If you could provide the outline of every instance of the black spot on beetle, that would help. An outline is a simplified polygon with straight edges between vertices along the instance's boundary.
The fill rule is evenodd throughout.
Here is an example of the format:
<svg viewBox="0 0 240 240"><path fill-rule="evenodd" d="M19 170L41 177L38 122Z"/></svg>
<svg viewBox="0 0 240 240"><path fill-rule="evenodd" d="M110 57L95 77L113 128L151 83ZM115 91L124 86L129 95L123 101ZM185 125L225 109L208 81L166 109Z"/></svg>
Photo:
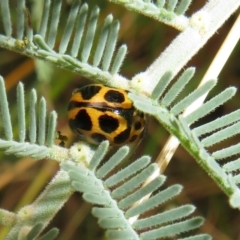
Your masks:
<svg viewBox="0 0 240 240"><path fill-rule="evenodd" d="M119 144L124 143L128 139L130 134L131 128L128 128L126 129L119 134L114 138L114 142L115 144Z"/></svg>
<svg viewBox="0 0 240 240"><path fill-rule="evenodd" d="M134 142L136 140L137 136L138 135L133 135L129 141L130 142Z"/></svg>
<svg viewBox="0 0 240 240"><path fill-rule="evenodd" d="M101 116L100 116L98 120L100 128L101 128L101 130L107 133L110 133L114 131L119 127L119 123L117 119L113 117L106 114L105 114Z"/></svg>
<svg viewBox="0 0 240 240"><path fill-rule="evenodd" d="M74 122L75 128L78 128L83 130L90 131L92 128L92 123L91 119L89 115L85 109L81 109L75 117Z"/></svg>
<svg viewBox="0 0 240 240"><path fill-rule="evenodd" d="M95 142L99 143L105 140L107 140L107 139L104 135L97 133L95 133L91 135L91 137Z"/></svg>
<svg viewBox="0 0 240 240"><path fill-rule="evenodd" d="M139 111L137 111L137 115L142 118L144 118L144 113Z"/></svg>
<svg viewBox="0 0 240 240"><path fill-rule="evenodd" d="M123 95L121 92L114 90L110 90L104 95L104 99L109 102L117 103L121 103L125 101L124 93Z"/></svg>
<svg viewBox="0 0 240 240"><path fill-rule="evenodd" d="M137 121L134 125L135 130L137 130L141 129L142 125L141 122Z"/></svg>
<svg viewBox="0 0 240 240"><path fill-rule="evenodd" d="M131 108L129 109L114 109L113 112L118 115L122 116L127 122L128 127L132 126L133 121L134 109L135 108Z"/></svg>
<svg viewBox="0 0 240 240"><path fill-rule="evenodd" d="M84 87L80 89L79 88L79 92L81 92L83 100L89 100L93 97L99 92L102 87L100 86L93 85L89 85Z"/></svg>

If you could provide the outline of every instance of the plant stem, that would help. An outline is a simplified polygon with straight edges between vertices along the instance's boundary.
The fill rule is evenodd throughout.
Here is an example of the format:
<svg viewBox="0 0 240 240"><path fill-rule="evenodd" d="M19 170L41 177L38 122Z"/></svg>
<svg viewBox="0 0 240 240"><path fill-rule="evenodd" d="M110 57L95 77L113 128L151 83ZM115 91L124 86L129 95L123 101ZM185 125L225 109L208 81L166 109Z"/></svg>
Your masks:
<svg viewBox="0 0 240 240"><path fill-rule="evenodd" d="M231 0L227 1L223 0L209 0L203 8L191 16L190 20L190 24L188 28L177 36L167 48L161 54L149 67L146 71L136 75L133 79L131 83L133 88L139 89L141 91L147 94L151 94L156 85L165 72L171 71L173 78L186 64L199 50L207 41L240 5L240 0Z"/></svg>
<svg viewBox="0 0 240 240"><path fill-rule="evenodd" d="M55 176L49 184L36 200L32 204L22 208L17 214L17 220L15 225L7 235L6 240L14 240L18 239L19 233L24 232L29 230L37 223L43 223L43 229L46 227L55 215L62 207L72 194L73 192L68 174L65 171L61 170ZM27 225L27 229L25 229Z"/></svg>

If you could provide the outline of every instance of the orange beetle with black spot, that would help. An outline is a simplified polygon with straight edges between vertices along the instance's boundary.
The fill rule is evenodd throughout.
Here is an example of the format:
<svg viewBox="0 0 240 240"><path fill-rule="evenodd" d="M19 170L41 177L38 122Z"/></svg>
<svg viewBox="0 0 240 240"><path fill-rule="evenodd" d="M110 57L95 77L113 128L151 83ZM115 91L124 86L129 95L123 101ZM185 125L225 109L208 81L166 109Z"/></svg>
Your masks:
<svg viewBox="0 0 240 240"><path fill-rule="evenodd" d="M111 145L121 145L138 142L143 135L146 125L146 115L143 113L135 109L132 102L127 95L128 92L124 90L107 87L101 84L91 84L74 90L68 106L68 118L70 127L80 138L80 139L92 144L96 145L105 140L109 141Z"/></svg>

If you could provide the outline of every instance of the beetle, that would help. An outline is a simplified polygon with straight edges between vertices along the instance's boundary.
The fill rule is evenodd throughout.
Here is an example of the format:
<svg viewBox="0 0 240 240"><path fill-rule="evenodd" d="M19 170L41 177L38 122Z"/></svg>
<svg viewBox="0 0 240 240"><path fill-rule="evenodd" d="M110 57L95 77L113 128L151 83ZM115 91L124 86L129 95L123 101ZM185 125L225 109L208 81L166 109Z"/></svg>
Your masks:
<svg viewBox="0 0 240 240"><path fill-rule="evenodd" d="M146 125L146 115L135 108L132 101L128 97L128 91L125 90L107 87L101 84L91 84L74 90L68 105L68 122L71 129L78 135L80 139L92 144L97 145L104 140L108 140L111 145L116 145L120 146L126 144L138 142L143 136Z"/></svg>

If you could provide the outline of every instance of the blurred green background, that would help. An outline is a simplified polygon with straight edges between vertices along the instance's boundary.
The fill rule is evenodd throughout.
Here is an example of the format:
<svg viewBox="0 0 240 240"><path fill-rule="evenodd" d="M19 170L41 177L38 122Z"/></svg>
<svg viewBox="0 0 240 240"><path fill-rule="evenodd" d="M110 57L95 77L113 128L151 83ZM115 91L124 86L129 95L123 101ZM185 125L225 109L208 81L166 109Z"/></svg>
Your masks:
<svg viewBox="0 0 240 240"><path fill-rule="evenodd" d="M180 146L174 155L173 159L164 173L168 178L165 186L177 183L183 184L184 189L180 196L153 211L158 212L176 205L191 203L197 207L196 213L206 218L205 224L198 232L205 232L211 234L216 240L240 240L239 226L240 222L240 214L238 210L234 210L229 206L227 198L205 172L198 166L193 158ZM58 114L58 124L57 129L64 135L68 136L67 147L77 140L68 128L66 112L68 101L74 88L84 85L90 80L61 69L55 68L46 62L46 67L50 69L45 76L37 74L34 60L13 52L0 48L0 73L5 79L14 130L17 138L16 86L19 80L24 83L26 92L26 103L31 89L36 88L40 100L41 95L47 99L49 111L55 109ZM128 54L122 67L121 74L131 79L134 75L146 69L154 60L170 43L178 34L176 30L141 15L128 11L124 8L106 1L89 0L82 2L87 2L90 8L96 4L100 7L101 11L99 20L99 24L103 23L106 16L112 12L114 19L119 19L121 25L120 30L118 44L126 43L128 47ZM20 159L10 155L6 155L0 152L0 207L12 211L16 211L21 207L32 202L59 169L58 163L46 160L34 161L29 158ZM103 230L98 226L97 221L91 214L91 205L82 201L81 194L75 193L50 224L49 228L54 226L60 229L60 236L56 239L63 240L68 240L80 239L84 240L97 239L105 239ZM235 20L238 14L234 14L185 67L195 66L197 71L192 83L187 87L186 91L190 91L196 87L203 76ZM147 134L133 156L132 160L144 154L151 155L154 161L170 135L154 119L150 118ZM220 75L217 87L208 96L212 96L229 86L240 86L240 43L235 49ZM217 109L198 123L196 125L209 121L235 110L240 107L240 93L238 92L234 99ZM60 36L70 8L69 1L63 1L62 17L59 27ZM190 15L205 4L205 1L194 1L186 15ZM240 142L240 136L230 139L208 151ZM16 16L15 4L17 0L11 0L13 21ZM0 227L0 239L2 239L7 229ZM26 1L29 9L33 7L32 1ZM4 33L1 21L0 26L0 33ZM58 37L56 46L61 41Z"/></svg>

